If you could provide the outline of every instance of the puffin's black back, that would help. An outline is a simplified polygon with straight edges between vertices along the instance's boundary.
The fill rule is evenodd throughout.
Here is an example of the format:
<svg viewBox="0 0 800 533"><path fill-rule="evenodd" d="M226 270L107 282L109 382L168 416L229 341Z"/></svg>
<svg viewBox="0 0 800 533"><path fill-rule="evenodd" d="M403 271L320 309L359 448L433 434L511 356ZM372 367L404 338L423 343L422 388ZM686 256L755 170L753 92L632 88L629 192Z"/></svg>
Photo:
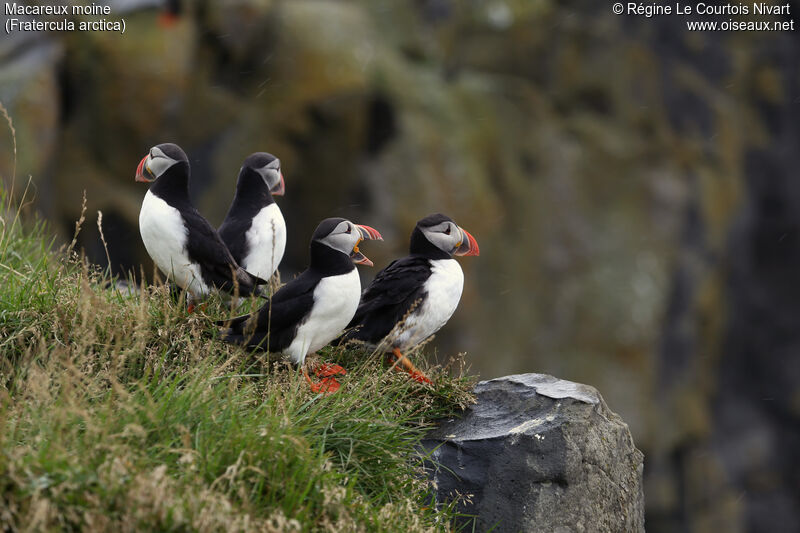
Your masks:
<svg viewBox="0 0 800 533"><path fill-rule="evenodd" d="M431 260L452 258L450 254L439 249L426 238L421 228L436 226L446 221L453 221L450 217L436 213L428 216L418 221L411 233L409 249L410 255L395 261L379 272L364 292L355 315L348 326L348 330L339 341L360 340L374 344L380 342L411 311L422 302L427 295L424 286L431 274Z"/></svg>
<svg viewBox="0 0 800 533"><path fill-rule="evenodd" d="M208 222L193 206L189 209L181 210L181 215L186 225L190 228L187 238L187 253L191 261L199 265L204 280L217 288L230 293L234 292L236 283L240 296L247 296L253 293L261 293L257 286L267 282L253 275L240 267L217 232Z"/></svg>
<svg viewBox="0 0 800 533"><path fill-rule="evenodd" d="M277 353L286 349L295 338L297 330L311 312L314 302L313 292L321 278L319 274L307 268L302 274L279 289L256 313L237 317L230 322L229 330L223 336L226 341L243 345L251 349L268 351ZM223 325L224 321L217 324Z"/></svg>
<svg viewBox="0 0 800 533"><path fill-rule="evenodd" d="M359 340L374 344L379 342L413 309L427 296L424 286L431 273L431 264L428 258L418 255L411 255L395 261L379 272L362 295L359 306L348 327L348 331L341 337L340 341Z"/></svg>

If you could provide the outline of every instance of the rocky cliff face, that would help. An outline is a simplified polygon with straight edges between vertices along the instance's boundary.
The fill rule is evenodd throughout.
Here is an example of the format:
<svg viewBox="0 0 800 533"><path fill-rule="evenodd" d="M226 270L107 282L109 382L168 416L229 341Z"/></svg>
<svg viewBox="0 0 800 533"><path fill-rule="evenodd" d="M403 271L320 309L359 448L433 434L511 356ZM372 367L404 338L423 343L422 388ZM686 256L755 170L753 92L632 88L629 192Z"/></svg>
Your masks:
<svg viewBox="0 0 800 533"><path fill-rule="evenodd" d="M288 193L280 202L289 225L289 245L281 271L288 277L304 265L308 236L321 217L340 215L371 221L387 240L372 256L378 266L403 253L414 220L432 211L446 211L478 237L483 255L464 263L466 287L459 310L435 342L442 354L468 350L475 370L489 377L534 369L596 385L628 424L647 457L648 531L774 531L783 523L796 523L800 466L789 458L799 438L797 308L800 197L796 189L800 41L797 32L687 32L684 17L639 18L613 15L607 3L584 0L507 1L399 0L332 2L314 0L213 2L187 2L178 25L161 29L151 1L126 14L128 33L21 34L0 40L0 99L15 120L18 146L17 180L34 177L39 207L69 236L87 188L90 214L101 208L112 260L118 273L144 260L135 223L143 192L131 179L136 164L150 145L172 139L185 147L193 164L193 195L202 212L217 223L225 213L241 161L250 151L268 150L282 157ZM13 174L10 134L0 127L0 172L6 181ZM106 258L90 219L83 236L87 253L102 265Z"/></svg>
<svg viewBox="0 0 800 533"><path fill-rule="evenodd" d="M439 502L462 498L458 509L465 514L477 516L476 530L503 532L532 531L567 533L573 532L644 533L643 456L635 447L627 425L608 408L595 388L539 374L522 374L481 382L476 387L477 403L466 411L462 417L446 422L430 433L424 444L430 456L430 472Z"/></svg>

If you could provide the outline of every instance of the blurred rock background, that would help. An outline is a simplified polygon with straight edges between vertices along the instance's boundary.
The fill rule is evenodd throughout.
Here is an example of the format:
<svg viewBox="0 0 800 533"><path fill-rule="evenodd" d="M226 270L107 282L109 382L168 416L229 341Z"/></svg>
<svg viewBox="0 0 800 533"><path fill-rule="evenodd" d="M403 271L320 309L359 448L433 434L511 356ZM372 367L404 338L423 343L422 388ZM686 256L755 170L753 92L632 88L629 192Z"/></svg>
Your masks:
<svg viewBox="0 0 800 533"><path fill-rule="evenodd" d="M462 350L482 378L532 370L594 385L629 425L644 456L648 532L800 532L800 176L800 32L687 32L684 17L615 17L607 2L538 0L183 1L176 24L159 25L160 1L116 0L111 9L127 21L127 33L16 33L0 38L0 99L15 123L17 152L16 168L10 131L0 127L0 175L19 192L32 175L37 209L52 221L62 240L70 239L86 189L89 209L81 243L93 262L107 263L93 220L100 209L114 272L152 270L138 236L137 219L144 188L132 180L136 165L152 144L169 141L180 143L192 161L192 194L198 208L217 225L227 211L241 159L253 151L266 150L281 157L288 191L278 202L287 220L290 242L280 271L286 280L305 266L308 237L321 217L346 216L379 228L387 241L368 250L378 268L404 253L414 221L433 211L446 212L478 238L482 256L461 261L467 281L460 309L434 342L441 361Z"/></svg>

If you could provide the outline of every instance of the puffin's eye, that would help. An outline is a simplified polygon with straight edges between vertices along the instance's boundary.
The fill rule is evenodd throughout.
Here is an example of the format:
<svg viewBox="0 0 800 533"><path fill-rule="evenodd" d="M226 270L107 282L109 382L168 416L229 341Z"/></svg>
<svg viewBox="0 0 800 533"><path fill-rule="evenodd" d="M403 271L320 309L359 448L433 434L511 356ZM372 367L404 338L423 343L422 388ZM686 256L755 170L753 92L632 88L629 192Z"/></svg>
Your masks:
<svg viewBox="0 0 800 533"><path fill-rule="evenodd" d="M451 229L449 225L448 224L447 228L444 233L446 234L444 235L450 235L451 233Z"/></svg>
<svg viewBox="0 0 800 533"><path fill-rule="evenodd" d="M345 233L350 234L351 232L351 227L349 226L348 225L347 230Z"/></svg>

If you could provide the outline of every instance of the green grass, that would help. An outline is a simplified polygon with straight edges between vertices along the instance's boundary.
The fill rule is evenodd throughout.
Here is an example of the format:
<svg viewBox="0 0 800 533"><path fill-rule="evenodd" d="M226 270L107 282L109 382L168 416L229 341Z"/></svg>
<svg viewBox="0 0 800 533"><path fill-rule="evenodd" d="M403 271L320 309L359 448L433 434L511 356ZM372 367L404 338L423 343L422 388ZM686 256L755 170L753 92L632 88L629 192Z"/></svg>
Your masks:
<svg viewBox="0 0 800 533"><path fill-rule="evenodd" d="M9 196L0 188L0 370L0 530L183 531L448 531L453 510L431 506L428 485L421 473L422 457L414 450L432 421L458 411L471 402L471 377L451 377L449 369L427 367L421 357L414 358L435 382L426 387L385 366L378 355L339 348L322 349L320 359L347 367L340 392L329 395L313 394L296 368L219 342L212 320L230 315L222 303L212 300L205 314L187 315L183 302L174 300L163 286L151 286L133 295L110 288L108 276L92 268L68 249L55 250L44 224L19 219Z"/></svg>

